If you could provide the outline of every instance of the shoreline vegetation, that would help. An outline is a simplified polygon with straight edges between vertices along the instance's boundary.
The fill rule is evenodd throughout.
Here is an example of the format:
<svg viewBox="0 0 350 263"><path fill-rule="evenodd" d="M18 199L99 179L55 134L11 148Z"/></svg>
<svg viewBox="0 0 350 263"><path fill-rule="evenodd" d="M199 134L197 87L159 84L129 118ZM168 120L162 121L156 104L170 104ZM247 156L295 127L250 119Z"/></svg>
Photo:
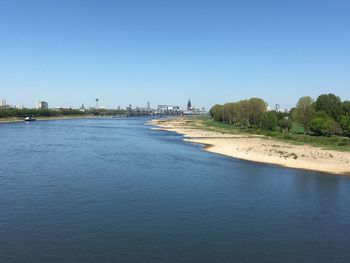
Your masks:
<svg viewBox="0 0 350 263"><path fill-rule="evenodd" d="M28 109L6 108L0 108L0 123L23 122L25 121L25 117L31 117L37 120L56 120L67 119L86 118L103 117L122 116L126 116L127 112L124 110L107 110L103 109L93 110L88 110L66 109Z"/></svg>
<svg viewBox="0 0 350 263"><path fill-rule="evenodd" d="M40 121L59 120L80 119L91 118L95 118L100 116L92 115L66 115L64 116L54 116L46 117L42 116L36 117L36 121ZM10 117L8 118L0 118L0 124L11 123L16 123L25 122L24 118Z"/></svg>
<svg viewBox="0 0 350 263"><path fill-rule="evenodd" d="M272 137L265 134L252 134L258 132L258 130L249 130L240 129L228 124L218 123L209 117L180 117L176 118L154 119L147 123L155 126L154 130L163 130L175 132L184 136L184 140L193 143L197 143L205 145L203 150L231 157L260 163L264 163L286 167L322 172L341 175L350 175L350 147L332 145L331 138L314 142L300 141L293 141L288 139ZM299 135L302 136L312 136L306 135Z"/></svg>

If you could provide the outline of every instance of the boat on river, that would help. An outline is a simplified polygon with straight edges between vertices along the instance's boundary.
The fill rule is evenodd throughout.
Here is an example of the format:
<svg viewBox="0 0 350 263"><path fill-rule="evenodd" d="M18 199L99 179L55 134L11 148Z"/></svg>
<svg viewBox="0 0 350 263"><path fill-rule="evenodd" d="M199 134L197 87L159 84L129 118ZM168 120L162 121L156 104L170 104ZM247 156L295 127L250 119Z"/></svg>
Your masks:
<svg viewBox="0 0 350 263"><path fill-rule="evenodd" d="M30 116L27 117L26 116L24 120L27 121L36 121L36 119Z"/></svg>

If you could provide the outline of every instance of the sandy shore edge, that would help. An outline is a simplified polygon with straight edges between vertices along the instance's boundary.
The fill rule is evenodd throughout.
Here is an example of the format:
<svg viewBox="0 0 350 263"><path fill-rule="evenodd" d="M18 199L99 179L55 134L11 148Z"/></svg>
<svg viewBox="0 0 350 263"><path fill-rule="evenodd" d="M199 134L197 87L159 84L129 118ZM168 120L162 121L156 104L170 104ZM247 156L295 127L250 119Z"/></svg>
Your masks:
<svg viewBox="0 0 350 263"><path fill-rule="evenodd" d="M263 163L285 167L299 169L315 171L339 175L350 175L350 152L343 152L325 149L308 145L296 145L269 138L264 136L241 134L224 134L217 132L191 128L186 125L186 122L181 119L159 120L155 119L146 124L154 126L152 130L161 130L175 132L184 136L183 140L192 143L196 143L204 145L203 150L210 152L235 158L259 163Z"/></svg>

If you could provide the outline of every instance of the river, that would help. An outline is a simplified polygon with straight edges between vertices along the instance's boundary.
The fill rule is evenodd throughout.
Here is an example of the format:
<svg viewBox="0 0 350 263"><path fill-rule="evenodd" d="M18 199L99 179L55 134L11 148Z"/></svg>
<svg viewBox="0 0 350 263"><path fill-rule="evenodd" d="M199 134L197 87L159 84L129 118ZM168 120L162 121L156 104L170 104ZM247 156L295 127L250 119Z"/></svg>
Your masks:
<svg viewBox="0 0 350 263"><path fill-rule="evenodd" d="M143 125L147 118L104 119L100 118L0 124L0 263L33 262L171 262L350 262L350 177L277 167L234 159L202 151L202 146L181 141L183 136L170 132L151 130L151 126Z"/></svg>

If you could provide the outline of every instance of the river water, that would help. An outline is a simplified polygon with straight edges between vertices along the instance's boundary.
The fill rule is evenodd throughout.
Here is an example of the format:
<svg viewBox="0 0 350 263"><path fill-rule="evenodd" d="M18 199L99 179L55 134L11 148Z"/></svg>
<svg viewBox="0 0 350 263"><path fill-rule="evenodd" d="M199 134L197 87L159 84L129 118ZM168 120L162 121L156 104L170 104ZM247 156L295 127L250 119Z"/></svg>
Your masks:
<svg viewBox="0 0 350 263"><path fill-rule="evenodd" d="M92 119L45 121L5 124L0 125L0 263L34 262L267 262L350 262L350 177L288 169L238 160L202 151L201 146L181 141L183 137L172 132L154 131L144 124L146 118L128 118L124 119Z"/></svg>

